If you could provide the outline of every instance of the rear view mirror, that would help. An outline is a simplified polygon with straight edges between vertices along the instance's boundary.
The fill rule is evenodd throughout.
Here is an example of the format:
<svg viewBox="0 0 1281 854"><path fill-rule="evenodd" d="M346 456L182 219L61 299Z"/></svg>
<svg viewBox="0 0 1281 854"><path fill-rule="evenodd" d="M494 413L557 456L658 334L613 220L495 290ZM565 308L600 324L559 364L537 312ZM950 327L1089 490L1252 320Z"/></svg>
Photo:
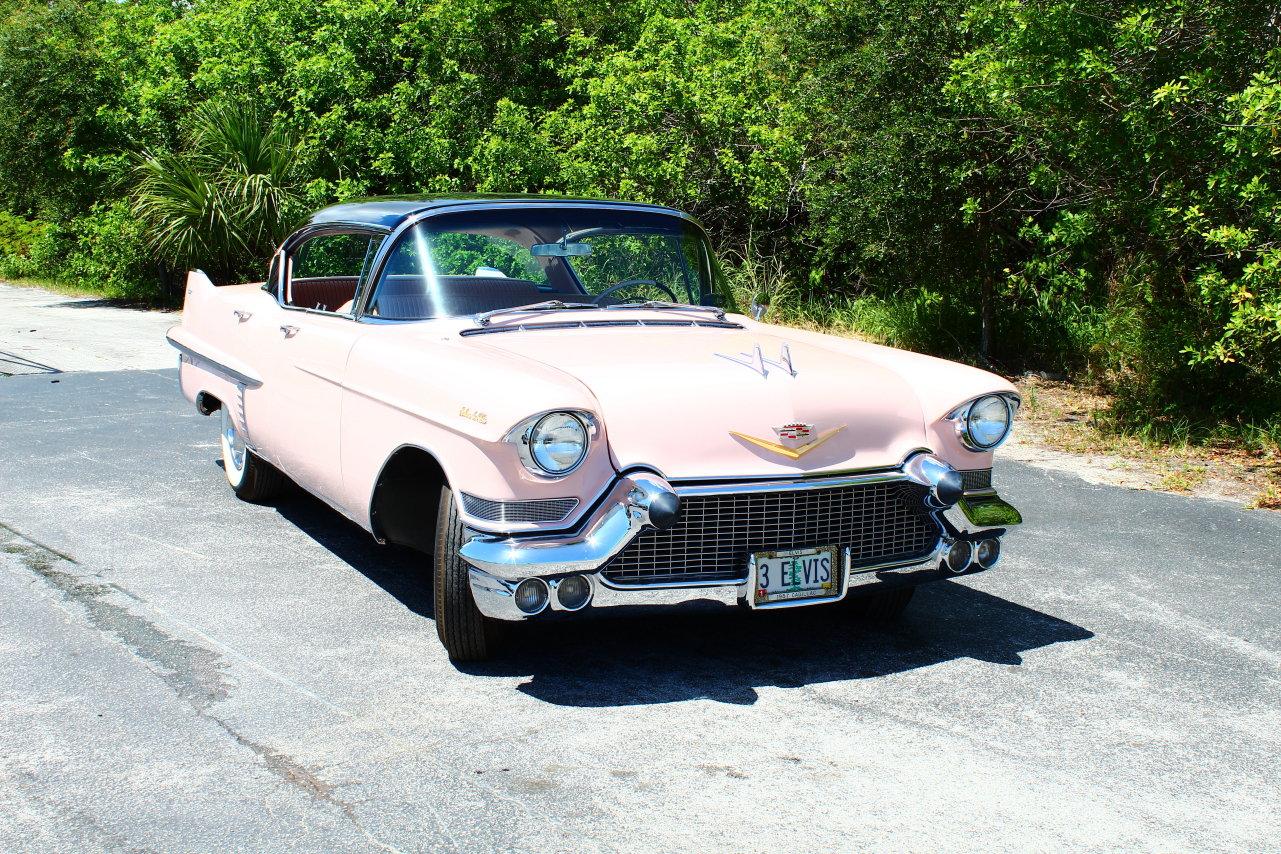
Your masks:
<svg viewBox="0 0 1281 854"><path fill-rule="evenodd" d="M534 257L576 257L587 256L592 253L592 246L587 243L559 243L535 244L531 246L530 251Z"/></svg>

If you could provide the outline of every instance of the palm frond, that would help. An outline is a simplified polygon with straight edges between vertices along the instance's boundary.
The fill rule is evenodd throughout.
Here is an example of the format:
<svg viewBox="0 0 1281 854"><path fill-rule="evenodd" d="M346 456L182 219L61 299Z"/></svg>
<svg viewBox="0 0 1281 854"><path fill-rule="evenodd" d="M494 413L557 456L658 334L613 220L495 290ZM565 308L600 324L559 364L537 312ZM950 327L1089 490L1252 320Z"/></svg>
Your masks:
<svg viewBox="0 0 1281 854"><path fill-rule="evenodd" d="M151 248L180 267L200 266L229 273L251 261L264 259L289 233L300 204L297 176L300 145L284 127L264 118L254 106L209 101L194 110L188 125L185 150L178 152L148 152L135 156L134 212L149 227Z"/></svg>

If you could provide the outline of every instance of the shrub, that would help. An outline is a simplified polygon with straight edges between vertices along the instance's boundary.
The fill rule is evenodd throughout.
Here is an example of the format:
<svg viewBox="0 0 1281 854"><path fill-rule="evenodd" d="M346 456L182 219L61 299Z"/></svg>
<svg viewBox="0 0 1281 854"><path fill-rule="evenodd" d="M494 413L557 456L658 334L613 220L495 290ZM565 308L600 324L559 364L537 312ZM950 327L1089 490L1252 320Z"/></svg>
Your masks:
<svg viewBox="0 0 1281 854"><path fill-rule="evenodd" d="M132 213L127 202L118 200L112 203L95 205L87 215L78 218L57 233L57 241L45 251L54 256L41 259L42 265L59 281L102 294L107 297L147 303L174 303L177 298L177 289L173 285L172 270L150 249L146 228Z"/></svg>
<svg viewBox="0 0 1281 854"><path fill-rule="evenodd" d="M33 278L41 274L38 255L41 243L45 241L48 224L35 220L29 220L0 211L0 277L17 278ZM33 251L37 257L33 257Z"/></svg>

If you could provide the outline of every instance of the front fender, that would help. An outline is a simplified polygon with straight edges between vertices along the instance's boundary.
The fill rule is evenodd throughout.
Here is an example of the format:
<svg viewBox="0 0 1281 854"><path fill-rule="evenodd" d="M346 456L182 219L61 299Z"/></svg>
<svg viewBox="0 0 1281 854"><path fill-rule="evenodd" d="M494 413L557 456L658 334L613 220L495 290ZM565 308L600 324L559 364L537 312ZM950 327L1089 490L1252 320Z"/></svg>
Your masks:
<svg viewBox="0 0 1281 854"><path fill-rule="evenodd" d="M345 374L340 436L343 489L341 500L349 515L369 527L370 500L379 474L391 455L406 444L424 449L437 459L452 489L492 501L574 498L579 502L569 516L557 523L493 523L467 518L469 526L505 532L569 527L577 522L615 478L604 429L599 431L584 462L567 477L554 479L533 475L521 462L515 446L503 439L514 425L533 413L559 407L596 412L596 401L578 382L544 366L472 348L449 335L432 334L433 323L378 328L360 339L350 356Z"/></svg>

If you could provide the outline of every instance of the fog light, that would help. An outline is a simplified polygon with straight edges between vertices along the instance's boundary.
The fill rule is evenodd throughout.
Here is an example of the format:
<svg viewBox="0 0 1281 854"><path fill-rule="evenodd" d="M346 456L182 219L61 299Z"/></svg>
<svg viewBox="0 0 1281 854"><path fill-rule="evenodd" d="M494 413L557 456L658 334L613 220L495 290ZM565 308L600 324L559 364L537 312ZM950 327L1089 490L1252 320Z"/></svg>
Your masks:
<svg viewBox="0 0 1281 854"><path fill-rule="evenodd" d="M549 593L546 583L537 578L529 578L521 582L517 587L515 593L515 603L518 609L523 613L531 616L539 613L547 606Z"/></svg>
<svg viewBox="0 0 1281 854"><path fill-rule="evenodd" d="M984 569L989 569L996 565L1000 557L1001 547L999 539L993 538L983 540L978 543L975 555L975 561Z"/></svg>
<svg viewBox="0 0 1281 854"><path fill-rule="evenodd" d="M585 576L577 575L562 579L557 585L557 598L561 607L568 611L577 611L586 605L591 596L591 584Z"/></svg>
<svg viewBox="0 0 1281 854"><path fill-rule="evenodd" d="M968 540L956 540L946 554L945 563L949 571L955 574L960 574L968 568L973 552L973 545Z"/></svg>

